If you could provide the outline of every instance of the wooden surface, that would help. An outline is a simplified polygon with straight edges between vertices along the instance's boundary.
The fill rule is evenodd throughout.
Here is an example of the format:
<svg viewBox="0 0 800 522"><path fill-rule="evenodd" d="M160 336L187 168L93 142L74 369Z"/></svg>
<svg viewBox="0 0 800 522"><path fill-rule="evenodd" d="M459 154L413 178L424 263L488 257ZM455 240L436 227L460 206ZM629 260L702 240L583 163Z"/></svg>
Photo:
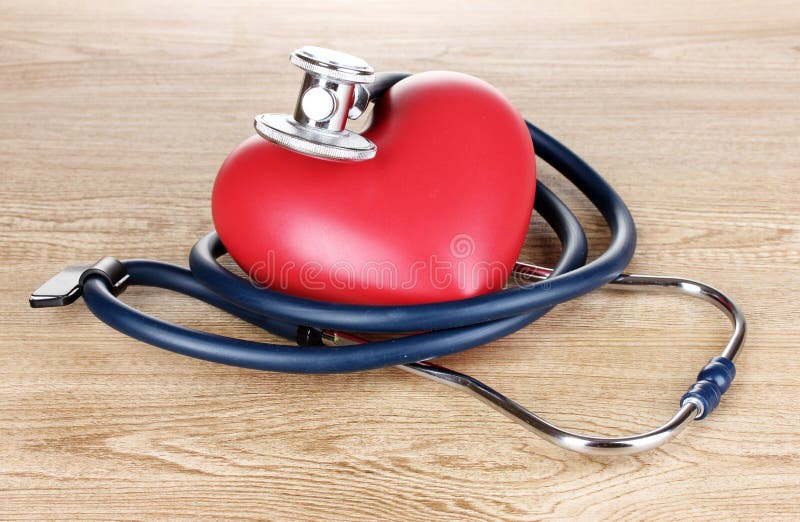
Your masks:
<svg viewBox="0 0 800 522"><path fill-rule="evenodd" d="M610 519L788 519L800 517L800 379L797 293L800 285L800 10L796 0L781 2L388 2L173 4L165 1L64 3L1 0L0 5L0 235L2 239L0 351L0 519L82 519L181 518L457 520ZM103 255L155 258L184 264L193 241L212 228L208 200L216 170L229 151L252 132L252 115L292 108L300 76L287 62L287 52L308 42L363 55L377 70L453 69L481 76L501 89L525 115L558 136L604 173L630 205L639 226L639 247L631 271L686 275L721 287L743 306L751 328L736 382L715 414L660 450L632 458L588 458L553 447L470 397L393 369L343 376L307 376L258 373L184 358L128 339L98 322L80 302L66 309L30 310L28 293L67 263L91 261ZM600 292L561 307L540 322L499 342L445 359L446 364L479 377L557 423L596 434L629 434L651 428L668 418L696 372L727 338L727 323L712 307L687 299ZM158 291L130 290L124 300L165 319L223 334L269 340L269 336L208 307ZM570 203L585 222L596 255L608 239L600 219L553 170L542 166L539 175ZM525 249L524 258L550 264L558 249L538 219Z"/></svg>

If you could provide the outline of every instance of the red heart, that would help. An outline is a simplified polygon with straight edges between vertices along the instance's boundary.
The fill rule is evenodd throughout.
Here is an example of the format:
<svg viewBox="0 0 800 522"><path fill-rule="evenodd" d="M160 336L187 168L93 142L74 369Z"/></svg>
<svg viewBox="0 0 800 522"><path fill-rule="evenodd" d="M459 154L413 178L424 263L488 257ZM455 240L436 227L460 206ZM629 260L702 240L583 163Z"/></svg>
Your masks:
<svg viewBox="0 0 800 522"><path fill-rule="evenodd" d="M358 163L330 162L295 153L254 135L243 143L224 161L215 183L212 200L213 219L218 234L234 260L258 284L294 295L333 302L384 305L438 302L470 297L503 288L521 248L530 221L535 187L535 158L529 135L520 115L494 87L477 78L454 72L428 72L408 77L391 88L376 104L371 125L363 134L378 146L376 158Z"/></svg>

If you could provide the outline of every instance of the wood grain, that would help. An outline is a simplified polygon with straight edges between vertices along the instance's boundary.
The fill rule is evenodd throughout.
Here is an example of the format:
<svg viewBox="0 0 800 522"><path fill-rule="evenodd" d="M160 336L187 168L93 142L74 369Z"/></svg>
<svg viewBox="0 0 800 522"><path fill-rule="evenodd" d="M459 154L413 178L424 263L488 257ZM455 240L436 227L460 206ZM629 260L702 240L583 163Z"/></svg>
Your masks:
<svg viewBox="0 0 800 522"><path fill-rule="evenodd" d="M0 236L4 260L0 267L0 519L258 519L421 520L648 519L797 519L800 515L800 367L797 356L800 268L800 10L796 1L560 2L555 1L203 3L0 0ZM743 306L751 328L736 382L716 414L661 449L641 456L607 459L582 457L550 446L469 397L393 369L343 376L305 376L259 373L183 358L125 338L96 321L81 303L64 309L29 310L26 295L62 265L109 255L156 258L183 264L194 239L212 228L208 200L215 172L230 149L252 132L250 120L255 113L286 111L293 103L299 78L286 61L287 52L307 42L342 49L367 58L378 70L454 69L477 75L499 87L523 113L570 145L606 175L632 207L641 238L632 271L686 275L721 287ZM724 343L727 325L712 308L685 299L600 292L561 307L533 326L495 343L442 361L474 374L556 422L598 434L633 433L656 425L669 416L699 367ZM162 292L133 290L124 299L165 319L223 334L264 340L270 337L203 305ZM608 240L601 221L574 190L543 164L540 176L579 211L597 254ZM528 259L552 263L556 243L537 221L523 253Z"/></svg>

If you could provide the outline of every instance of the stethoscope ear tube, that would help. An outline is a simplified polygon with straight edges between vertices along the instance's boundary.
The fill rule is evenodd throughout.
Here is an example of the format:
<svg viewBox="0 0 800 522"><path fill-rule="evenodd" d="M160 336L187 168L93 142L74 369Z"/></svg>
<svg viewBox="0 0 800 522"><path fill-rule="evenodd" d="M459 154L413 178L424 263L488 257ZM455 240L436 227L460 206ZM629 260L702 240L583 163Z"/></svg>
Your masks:
<svg viewBox="0 0 800 522"><path fill-rule="evenodd" d="M735 377L736 371L733 361L743 346L746 334L746 323L741 311L726 294L703 283L687 279L672 277L622 274L607 288L637 290L661 290L680 293L705 300L720 309L731 321L733 331L721 355L712 358L697 375L697 380L681 398L678 412L662 426L642 434L615 438L589 436L569 431L553 424L475 378L429 362L410 363L399 367L404 370L463 391L474 396L510 417L540 437L563 448L589 455L605 456L634 454L653 449L674 438L693 420L702 420L716 408ZM526 278L545 279L552 275L553 269L518 262L513 273ZM326 331L322 337L332 345L348 345L368 342L351 334Z"/></svg>

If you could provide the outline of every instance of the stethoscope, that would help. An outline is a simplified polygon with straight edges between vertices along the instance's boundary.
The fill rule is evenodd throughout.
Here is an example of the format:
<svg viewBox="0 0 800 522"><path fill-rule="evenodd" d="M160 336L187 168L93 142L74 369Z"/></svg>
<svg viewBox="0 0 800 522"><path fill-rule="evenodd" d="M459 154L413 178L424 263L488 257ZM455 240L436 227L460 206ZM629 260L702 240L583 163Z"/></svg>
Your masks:
<svg viewBox="0 0 800 522"><path fill-rule="evenodd" d="M137 259L122 261L106 256L93 265L71 265L30 295L31 307L64 306L82 296L90 310L104 323L136 339L181 354L213 362L260 370L302 373L354 372L393 366L443 384L467 391L548 441L567 449L591 455L627 455L655 448L676 436L691 422L707 417L717 406L735 376L734 361L745 341L745 320L739 308L724 293L708 285L684 278L623 274L634 253L637 233L628 207L606 181L574 153L530 122L526 124L538 156L561 173L593 203L611 230L611 240L606 252L587 264L587 241L582 225L566 205L538 180L534 209L556 233L562 245L561 259L552 269L518 261L514 267L512 281L505 290L456 301L400 306L369 306L333 303L308 299L257 286L222 266L217 259L227 252L215 231L200 239L191 250L188 269L157 261ZM662 426L640 435L612 438L586 436L559 428L478 380L426 361L492 342L530 324L561 303L609 285L614 289L668 290L700 298L718 307L730 320L734 330L721 354L712 358L680 400L678 412ZM365 137L344 127L348 119L357 119L390 88L409 74L376 74L362 59L316 47L304 47L291 54L291 62L306 72L294 115L266 114L255 117L255 130L265 139L302 154L340 161L367 161L378 153L376 146ZM193 330L147 315L121 302L117 296L129 285L158 287L194 297L297 344L293 346L246 341ZM409 334L389 340L371 341L348 332Z"/></svg>

